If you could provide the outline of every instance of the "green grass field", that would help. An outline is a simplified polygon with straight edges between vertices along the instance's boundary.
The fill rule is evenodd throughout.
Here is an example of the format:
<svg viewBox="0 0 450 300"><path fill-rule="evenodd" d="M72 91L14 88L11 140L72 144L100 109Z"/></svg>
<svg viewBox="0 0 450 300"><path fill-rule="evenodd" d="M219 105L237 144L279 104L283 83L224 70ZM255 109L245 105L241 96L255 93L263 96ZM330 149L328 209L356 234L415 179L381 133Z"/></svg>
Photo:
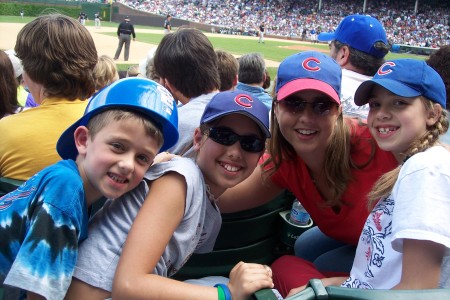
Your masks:
<svg viewBox="0 0 450 300"><path fill-rule="evenodd" d="M328 45L324 44L316 44L297 42L289 42L282 40L266 39L265 44L260 44L256 43L256 39L245 39L237 36L224 38L213 36L208 37L215 49L219 49L224 50L236 55L240 55L253 52L259 52L267 59L280 62L286 57L298 52L298 50L283 48L283 46L291 46L296 44L303 45L320 50L328 49ZM137 38L138 41L153 44L158 44L163 37L163 32L159 33L140 33ZM30 17L21 18L18 16L0 16L0 22L21 23L26 23L32 20L34 18ZM386 59L410 58L422 60L427 59L427 56L420 55L391 53L386 56ZM111 27L116 28L118 23L102 21L102 27ZM269 73L272 79L276 76L277 67L268 67ZM160 31L160 27L153 27L137 25L135 27L136 30L143 29L156 29ZM131 65L127 64L118 64L118 70L125 70ZM94 26L93 21L92 20L87 23L87 26ZM117 35L114 33L104 33L113 36Z"/></svg>

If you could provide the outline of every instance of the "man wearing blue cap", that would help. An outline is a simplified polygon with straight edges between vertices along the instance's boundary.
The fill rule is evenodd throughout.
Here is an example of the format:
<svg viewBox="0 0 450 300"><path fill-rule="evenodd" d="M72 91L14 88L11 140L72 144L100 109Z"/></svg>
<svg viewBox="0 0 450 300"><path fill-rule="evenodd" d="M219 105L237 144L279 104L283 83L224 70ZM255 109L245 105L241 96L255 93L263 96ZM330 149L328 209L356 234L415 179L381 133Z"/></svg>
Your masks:
<svg viewBox="0 0 450 300"><path fill-rule="evenodd" d="M178 139L177 125L178 121L175 102L169 92L155 82L141 78L131 78L115 82L92 98L83 116L62 134L57 144L57 150L63 160L44 169L32 177L16 190L0 198L0 233L2 237L0 252L0 283L26 291L28 295L39 295L48 299L63 299L70 284L78 254L78 244L87 238L88 208L99 199L103 197L114 199L135 188L142 180L157 153L172 146Z"/></svg>
<svg viewBox="0 0 450 300"><path fill-rule="evenodd" d="M386 33L381 23L376 19L367 15L349 15L342 20L334 32L330 33L321 33L318 37L318 41L330 41L330 56L334 58L342 68L341 101L344 114L352 116L357 116L366 119L369 110L367 105L359 107L354 102L353 98L356 90L361 83L371 79L378 69L384 62L384 58L389 50L389 44L386 37Z"/></svg>

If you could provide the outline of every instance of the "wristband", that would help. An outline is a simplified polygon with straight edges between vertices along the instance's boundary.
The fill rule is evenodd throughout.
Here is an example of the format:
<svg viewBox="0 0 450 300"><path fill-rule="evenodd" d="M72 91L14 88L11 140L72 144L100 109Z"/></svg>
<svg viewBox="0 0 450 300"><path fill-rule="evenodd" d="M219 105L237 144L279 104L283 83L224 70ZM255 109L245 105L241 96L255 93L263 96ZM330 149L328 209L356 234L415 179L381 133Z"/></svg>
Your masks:
<svg viewBox="0 0 450 300"><path fill-rule="evenodd" d="M222 291L224 295L224 300L232 300L232 296L230 291L227 285L223 284L217 284L214 286L218 288L218 290L222 290ZM219 293L219 300L223 300L221 299L220 298L220 291Z"/></svg>
<svg viewBox="0 0 450 300"><path fill-rule="evenodd" d="M222 287L218 286L217 285L218 296L218 300L226 300L226 298Z"/></svg>

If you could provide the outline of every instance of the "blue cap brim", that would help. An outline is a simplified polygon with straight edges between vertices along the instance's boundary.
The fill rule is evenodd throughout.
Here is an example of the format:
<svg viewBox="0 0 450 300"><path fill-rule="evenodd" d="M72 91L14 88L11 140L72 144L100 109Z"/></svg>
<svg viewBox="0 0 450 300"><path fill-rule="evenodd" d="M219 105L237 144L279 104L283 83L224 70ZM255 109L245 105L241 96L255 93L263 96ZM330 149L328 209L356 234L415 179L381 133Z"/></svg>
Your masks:
<svg viewBox="0 0 450 300"><path fill-rule="evenodd" d="M331 41L335 39L335 34L334 32L332 33L320 33L318 36L318 40L321 41Z"/></svg>
<svg viewBox="0 0 450 300"><path fill-rule="evenodd" d="M178 140L179 135L178 130L178 116L176 104L169 92L163 87L155 82L145 78L131 77L123 79L117 81L103 89L93 96L86 108L85 114L62 134L56 145L57 153L64 159L71 159L75 160L78 154L74 139L74 133L79 126L86 126L92 117L106 110L115 109L124 109L134 111L151 121L161 130L164 138L164 143L159 152L164 151L173 146Z"/></svg>
<svg viewBox="0 0 450 300"><path fill-rule="evenodd" d="M416 97L421 95L421 92L414 89L398 81L389 79L372 79L361 84L356 91L354 99L356 105L361 106L367 104L370 96L375 85L378 85L388 90L392 93L401 97Z"/></svg>

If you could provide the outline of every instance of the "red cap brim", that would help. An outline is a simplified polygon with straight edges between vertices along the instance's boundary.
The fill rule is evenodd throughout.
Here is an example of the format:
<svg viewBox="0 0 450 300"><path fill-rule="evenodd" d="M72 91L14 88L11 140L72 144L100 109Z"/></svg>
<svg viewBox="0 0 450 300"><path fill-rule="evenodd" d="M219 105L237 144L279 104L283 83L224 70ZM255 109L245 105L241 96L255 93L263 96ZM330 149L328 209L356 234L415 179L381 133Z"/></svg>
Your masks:
<svg viewBox="0 0 450 300"><path fill-rule="evenodd" d="M308 78L300 78L302 79L297 79L289 82L284 85L279 90L277 94L277 100L282 100L288 96L297 92L305 90L315 90L323 93L327 95L334 100L337 104L341 104L339 95L337 93L330 85L322 81L314 79Z"/></svg>

